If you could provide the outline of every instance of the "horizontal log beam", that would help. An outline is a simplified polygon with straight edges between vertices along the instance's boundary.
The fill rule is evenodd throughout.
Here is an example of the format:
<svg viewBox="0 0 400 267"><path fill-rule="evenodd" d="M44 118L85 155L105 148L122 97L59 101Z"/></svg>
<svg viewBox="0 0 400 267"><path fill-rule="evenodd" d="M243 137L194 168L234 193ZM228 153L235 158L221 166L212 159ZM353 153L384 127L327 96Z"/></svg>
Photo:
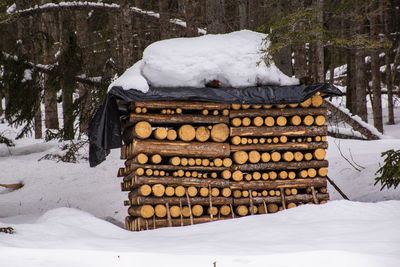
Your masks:
<svg viewBox="0 0 400 267"><path fill-rule="evenodd" d="M131 205L156 205L160 204L179 205L182 203L182 205L188 205L187 197L148 197L136 196L130 193L129 194L129 198ZM240 205L250 205L250 198L239 198L239 199L220 197L195 197L190 199L190 204L193 205L199 204L200 205L210 205L210 198L213 205L231 205L235 206ZM313 202L313 198L312 194L296 194L298 195L285 196L285 203ZM264 201L267 204L281 204L282 200L281 196L268 196L266 197L252 197L253 204L263 204ZM329 193L317 193L316 196L318 200L329 200Z"/></svg>
<svg viewBox="0 0 400 267"><path fill-rule="evenodd" d="M304 136L324 136L328 134L327 126L285 126L281 127L277 126L269 127L230 127L230 136L245 136L254 137L259 136L257 137L276 136L297 136L295 137Z"/></svg>
<svg viewBox="0 0 400 267"><path fill-rule="evenodd" d="M215 217L211 218L210 216L203 216L201 217L195 217L191 220L190 218L175 219L171 219L170 222L167 218L161 219L147 219L131 217L125 222L130 225L126 226L128 230L135 231L147 230L161 228L165 227L169 227L171 222L171 226L187 226L192 224L198 224L205 223L213 221L223 220L233 218L231 217Z"/></svg>
<svg viewBox="0 0 400 267"><path fill-rule="evenodd" d="M171 125L182 124L215 124L222 123L229 124L229 116L214 116L212 115L208 116L204 115L188 114L169 115L159 114L138 114L130 113L129 124L135 123L141 121L147 121L153 124Z"/></svg>
<svg viewBox="0 0 400 267"><path fill-rule="evenodd" d="M174 142L162 140L163 141L155 140L144 140L134 139L132 145L133 147L132 152L129 156L131 157L137 155L138 153L153 154L158 154L162 156L176 156L191 157L195 155L197 157L206 157L213 158L218 157L220 158L229 157L230 153L230 145L227 143L199 142L180 142L174 141Z"/></svg>
<svg viewBox="0 0 400 267"><path fill-rule="evenodd" d="M207 179L180 177L167 177L145 176L135 176L129 180L131 180L133 184L131 190L145 184L152 185L159 184L175 186L180 186L178 185L186 186L207 187L209 186L219 188L226 188L246 190L261 190L281 188L296 188L300 189L312 186L316 188L328 186L326 178L299 179L287 180L269 180L263 181L241 182L236 182L228 180L207 178Z"/></svg>
<svg viewBox="0 0 400 267"><path fill-rule="evenodd" d="M162 165L142 164L137 164L133 163L129 165L131 170L135 170L139 168L156 170L173 171L178 170L191 171L212 172L218 172L223 171L228 169L230 168L222 167L218 167L212 166L214 167L204 166L182 166L166 165Z"/></svg>
<svg viewBox="0 0 400 267"><path fill-rule="evenodd" d="M171 205L180 205L181 202L184 205L188 205L188 201L186 197L157 197L149 196L150 197L137 196L131 192L128 194L131 205L147 205L145 204L152 205L163 204L167 203ZM233 204L232 198L218 197L211 197L211 202L212 200L213 205L218 205ZM190 204L193 205L199 204L202 205L210 205L210 197L194 197L190 199Z"/></svg>
<svg viewBox="0 0 400 267"><path fill-rule="evenodd" d="M231 150L232 152L241 151L246 151L253 150L262 151L283 150L292 150L290 151L299 150L312 150L320 148L327 149L328 147L328 143L326 142L311 142L307 143L290 143L278 144L280 143L274 144L262 144L240 145L231 145Z"/></svg>
<svg viewBox="0 0 400 267"><path fill-rule="evenodd" d="M299 195L295 195L285 196L285 203L302 203L313 202L313 198L312 194L297 194ZM270 197L252 197L253 204L259 205L264 203L269 204L281 204L282 202L282 197L280 196L272 196L274 197L268 196ZM237 199L234 199L234 206L239 205L250 205L250 198L241 198ZM325 200L329 200L329 194L327 193L318 193L315 197L319 200L317 201Z"/></svg>
<svg viewBox="0 0 400 267"><path fill-rule="evenodd" d="M136 101L138 102L134 102L134 107L145 107L149 109L174 109L178 108L190 110L202 110L206 109L217 110L230 109L231 104L224 103L210 102L188 101Z"/></svg>
<svg viewBox="0 0 400 267"><path fill-rule="evenodd" d="M231 110L230 113L230 118L241 117L246 117L269 116L292 116L297 115L301 116L312 115L324 115L328 112L326 107L320 107L318 108L284 108L280 109L276 108L270 109L258 109L236 110Z"/></svg>
<svg viewBox="0 0 400 267"><path fill-rule="evenodd" d="M317 168L328 167L328 164L329 165L327 160L310 160L312 161L290 162L271 162L265 163L249 164L235 165L231 167L235 170L248 171L273 170L295 170L313 168Z"/></svg>

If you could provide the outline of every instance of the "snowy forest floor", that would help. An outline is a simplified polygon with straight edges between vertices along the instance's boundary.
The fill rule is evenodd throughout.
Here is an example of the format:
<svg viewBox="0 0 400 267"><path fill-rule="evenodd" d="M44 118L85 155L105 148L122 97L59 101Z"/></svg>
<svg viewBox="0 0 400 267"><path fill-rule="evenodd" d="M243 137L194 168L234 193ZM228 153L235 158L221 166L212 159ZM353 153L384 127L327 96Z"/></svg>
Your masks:
<svg viewBox="0 0 400 267"><path fill-rule="evenodd" d="M328 190L332 200L324 205L308 205L268 215L259 215L207 224L134 233L122 229L127 210L123 203L128 193L120 191L120 179L116 178L117 169L124 164L119 158L119 150L113 150L105 162L95 168L89 168L87 161L83 160L79 163L60 163L50 160L37 161L46 154L60 152L60 143L54 141L47 143L29 138L16 141L16 147L0 146L0 184L24 182L24 187L16 191L0 188L0 227L13 226L15 234L0 233L0 244L1 266L161 266L211 266L215 260L218 267L231 266L400 266L400 190L381 190L379 185L374 186L375 173L383 161L380 155L383 151L400 148L400 108L398 104L396 110L397 126L385 126L385 139L374 141L359 141L328 138L329 146L327 157L329 164L329 176L347 195L351 201L344 201L330 184ZM15 137L17 130L0 123L0 132L8 137ZM358 167L359 172L347 162L344 157Z"/></svg>

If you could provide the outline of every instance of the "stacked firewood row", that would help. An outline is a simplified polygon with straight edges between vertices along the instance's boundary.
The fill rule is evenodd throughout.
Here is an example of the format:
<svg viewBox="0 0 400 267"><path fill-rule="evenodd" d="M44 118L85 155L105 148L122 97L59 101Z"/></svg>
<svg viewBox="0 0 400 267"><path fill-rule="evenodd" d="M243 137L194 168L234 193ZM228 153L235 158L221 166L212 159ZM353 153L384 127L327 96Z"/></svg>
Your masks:
<svg viewBox="0 0 400 267"><path fill-rule="evenodd" d="M203 102L175 101L151 101L130 103L129 116L122 124L124 145L121 150L121 158L126 160L125 167L119 169L118 176L123 178L121 185L122 191L129 191L129 200L125 201L125 205L129 206L126 222L127 229L135 231L162 227L187 225L250 215L271 213L309 203L317 204L326 202L329 198L326 188L326 179L328 163L325 159L327 146L325 120L326 108L322 107L322 96L316 95L302 103L286 105L245 105Z"/></svg>

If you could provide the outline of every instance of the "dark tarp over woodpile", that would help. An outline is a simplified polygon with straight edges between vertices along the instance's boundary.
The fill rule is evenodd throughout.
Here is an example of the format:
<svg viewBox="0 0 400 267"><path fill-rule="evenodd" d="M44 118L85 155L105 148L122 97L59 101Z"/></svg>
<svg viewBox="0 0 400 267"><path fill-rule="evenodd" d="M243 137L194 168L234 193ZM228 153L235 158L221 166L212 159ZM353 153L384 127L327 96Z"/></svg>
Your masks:
<svg viewBox="0 0 400 267"><path fill-rule="evenodd" d="M310 85L278 86L268 86L236 88L150 88L146 94L136 90L124 90L120 87L113 87L109 92L103 104L99 108L91 122L89 130L89 140L90 144L89 153L89 162L91 167L96 166L106 159L106 150L110 149L119 148L122 146L120 115L116 101L118 99L128 102L141 101L170 100L182 100L231 103L240 104L261 104L266 105L299 103L304 101L319 92L326 97L333 96L341 96L341 91L334 86L326 83L319 83Z"/></svg>

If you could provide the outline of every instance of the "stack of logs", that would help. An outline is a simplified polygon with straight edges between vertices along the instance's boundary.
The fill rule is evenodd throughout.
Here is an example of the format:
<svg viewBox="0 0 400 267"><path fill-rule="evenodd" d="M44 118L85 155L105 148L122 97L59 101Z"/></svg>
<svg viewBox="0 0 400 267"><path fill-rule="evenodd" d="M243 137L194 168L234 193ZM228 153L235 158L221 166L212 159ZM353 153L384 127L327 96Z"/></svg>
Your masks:
<svg viewBox="0 0 400 267"><path fill-rule="evenodd" d="M118 176L123 177L122 190L129 191L129 200L124 203L129 206L126 229L134 231L164 227L188 225L249 215L271 213L305 204L318 204L326 202L329 198L326 187L326 179L328 162L324 159L328 145L326 141L327 128L324 124L325 120L326 108L321 106L323 101L318 94L302 103L286 105L248 105L202 102L178 101L157 101L133 102L129 104L129 116L122 125L124 145L121 150L121 158L126 160L125 167L119 169Z"/></svg>

